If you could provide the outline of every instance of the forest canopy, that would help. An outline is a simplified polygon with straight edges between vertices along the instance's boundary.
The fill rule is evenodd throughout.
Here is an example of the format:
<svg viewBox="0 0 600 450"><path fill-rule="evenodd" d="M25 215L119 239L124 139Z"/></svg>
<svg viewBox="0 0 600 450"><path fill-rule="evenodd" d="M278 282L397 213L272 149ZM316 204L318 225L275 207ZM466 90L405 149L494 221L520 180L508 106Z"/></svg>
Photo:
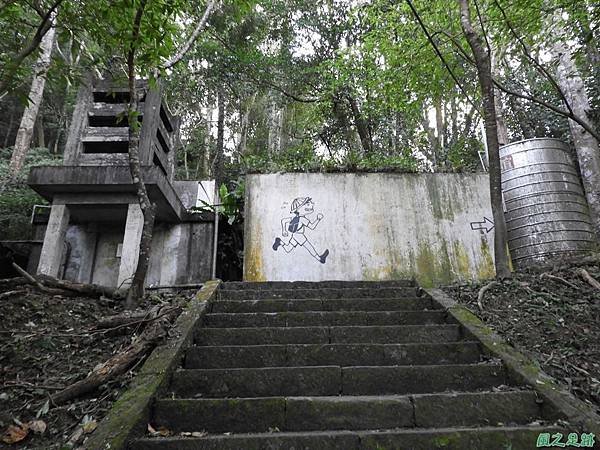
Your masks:
<svg viewBox="0 0 600 450"><path fill-rule="evenodd" d="M225 159L241 171L314 170L334 168L399 168L409 170L481 170L479 152L483 152L481 105L474 62L460 27L459 2L319 1L276 1L262 2L217 2L206 29L185 56L184 62L162 73L172 109L183 118L183 146L179 154L179 177L204 178L214 171L219 109L223 109ZM6 1L1 8L0 90L3 106L0 121L0 143L9 148L14 142L40 50L38 41L54 19L57 32L32 145L60 154L79 81L84 71L124 78L126 34L138 1L52 1L25 2ZM567 120L540 102L566 110L554 85L557 41L566 41L587 88L593 125L598 125L598 5L587 1L520 2L492 1L471 2L477 24L494 59L494 77L509 90L540 100L536 102L498 90L499 109L511 141L539 136L571 140ZM151 0L142 21L143 50L137 53L136 75L146 78L186 40L205 8L195 2Z"/></svg>

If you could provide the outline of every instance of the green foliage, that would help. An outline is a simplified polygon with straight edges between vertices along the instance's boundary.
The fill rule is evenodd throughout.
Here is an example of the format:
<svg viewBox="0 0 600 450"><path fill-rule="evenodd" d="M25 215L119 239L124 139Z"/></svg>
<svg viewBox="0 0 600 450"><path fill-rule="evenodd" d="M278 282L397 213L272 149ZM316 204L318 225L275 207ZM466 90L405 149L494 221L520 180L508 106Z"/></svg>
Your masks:
<svg viewBox="0 0 600 450"><path fill-rule="evenodd" d="M466 136L468 137L462 137L453 143L447 150L447 159L450 166L453 170L464 171L478 171L481 167L478 152L483 152L484 148L483 144L478 138Z"/></svg>
<svg viewBox="0 0 600 450"><path fill-rule="evenodd" d="M219 213L227 217L228 224L232 225L235 220L239 218L241 208L239 206L243 204L245 187L243 182L237 184L236 188L230 192L226 185L222 183L219 189L220 206L216 209Z"/></svg>
<svg viewBox="0 0 600 450"><path fill-rule="evenodd" d="M6 185L0 192L0 236L7 240L16 240L27 239L31 229L30 220L34 205L48 203L25 184L26 177L32 166L41 165L57 165L62 162L57 156L50 153L46 149L36 148L30 150L24 168L19 174L17 182ZM12 148L0 149L0 179L5 179L7 175L11 152Z"/></svg>
<svg viewBox="0 0 600 450"><path fill-rule="evenodd" d="M192 208L192 210L203 211L208 211L222 215L227 218L228 225L232 225L237 220L241 218L241 212L243 208L245 185L243 179L238 181L233 182L234 187L231 191L224 183L219 186L219 198L220 202L217 204L211 204L205 201L201 201L202 205L199 207Z"/></svg>
<svg viewBox="0 0 600 450"><path fill-rule="evenodd" d="M309 143L302 143L302 144L286 149L280 153L273 155L269 155L265 153L250 154L243 157L242 164L245 170L249 172L288 172L311 171L318 170L326 164L326 159L317 154Z"/></svg>

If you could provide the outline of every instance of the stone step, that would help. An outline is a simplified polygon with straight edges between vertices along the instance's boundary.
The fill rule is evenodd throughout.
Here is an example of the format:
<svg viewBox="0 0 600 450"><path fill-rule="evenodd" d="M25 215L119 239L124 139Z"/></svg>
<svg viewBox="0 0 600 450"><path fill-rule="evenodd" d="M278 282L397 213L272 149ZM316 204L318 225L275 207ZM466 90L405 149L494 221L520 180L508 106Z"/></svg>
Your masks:
<svg viewBox="0 0 600 450"><path fill-rule="evenodd" d="M419 289L415 287L398 287L396 288L326 288L304 289L263 289L223 290L218 292L218 299L229 300L247 300L270 299L326 299L349 298L385 298L414 297L418 296Z"/></svg>
<svg viewBox="0 0 600 450"><path fill-rule="evenodd" d="M498 449L527 450L535 449L538 435L542 433L552 433L560 432L566 436L568 431L555 426L523 426L509 427L476 427L378 430L362 431L335 431L264 433L220 435L211 435L199 438L176 437L164 438L147 438L134 441L130 450L291 450L429 450L440 448L447 450L494 450Z"/></svg>
<svg viewBox="0 0 600 450"><path fill-rule="evenodd" d="M422 343L453 342L461 339L460 329L458 325L449 324L447 325L412 325L390 326L349 326L327 327L274 327L252 328L199 328L196 333L196 344L201 345L255 345L278 344L357 343Z"/></svg>
<svg viewBox="0 0 600 450"><path fill-rule="evenodd" d="M545 410L536 401L536 394L532 391L516 391L465 393L451 393L405 396L346 396L324 397L287 397L216 399L165 399L157 401L154 411L154 422L156 426L163 427L176 433L201 429L209 433L230 432L234 433L261 432L276 429L283 431L357 430L379 429L501 425L522 425L538 420L559 418L549 407Z"/></svg>
<svg viewBox="0 0 600 450"><path fill-rule="evenodd" d="M480 364L415 366L391 366L387 367L367 366L347 367L331 366L257 368L219 369L189 369L177 371L173 376L170 391L180 398L194 398L198 397L213 398L245 397L296 396L376 395L430 393L452 390L468 391L506 385L508 381L503 366L499 364L486 363Z"/></svg>
<svg viewBox="0 0 600 450"><path fill-rule="evenodd" d="M210 306L211 313L229 313L274 312L295 311L299 312L306 311L384 311L407 310L441 310L441 306L428 297L415 297L413 298L392 298L332 299L294 299L286 300L278 299L214 301Z"/></svg>
<svg viewBox="0 0 600 450"><path fill-rule="evenodd" d="M332 288L336 289L341 288L366 288L375 289L388 287L415 287L417 283L413 280L400 280L378 281L339 281L334 280L330 281L320 281L316 282L306 281L291 281L253 282L226 282L220 285L220 290L239 290L243 289L260 290L285 289L313 289Z"/></svg>
<svg viewBox="0 0 600 450"><path fill-rule="evenodd" d="M203 324L208 327L218 328L279 327L326 326L372 326L434 324L444 323L446 318L446 312L442 311L387 311L365 312L360 311L348 312L330 311L326 312L318 311L302 312L252 313L225 313L207 314L203 320Z"/></svg>
<svg viewBox="0 0 600 450"><path fill-rule="evenodd" d="M475 342L462 341L453 343L425 344L323 344L287 345L229 346L194 346L187 351L184 368L191 369L244 368L335 365L344 366L377 366L447 364L462 364L479 362L481 357L480 346Z"/></svg>

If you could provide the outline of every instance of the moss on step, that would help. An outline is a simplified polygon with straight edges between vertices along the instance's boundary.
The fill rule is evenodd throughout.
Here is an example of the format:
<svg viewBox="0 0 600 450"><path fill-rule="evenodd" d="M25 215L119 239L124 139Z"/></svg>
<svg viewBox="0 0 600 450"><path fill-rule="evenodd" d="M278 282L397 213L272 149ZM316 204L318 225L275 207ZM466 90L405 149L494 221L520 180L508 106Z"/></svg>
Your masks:
<svg viewBox="0 0 600 450"><path fill-rule="evenodd" d="M95 450L108 449L113 450L124 449L129 441L134 437L143 435L150 417L152 404L157 393L166 387L170 380L172 373L180 362L184 351L192 342L195 325L205 312L207 304L213 297L221 281L208 281L198 293L188 304L177 320L171 334L174 337L155 349L146 361L130 386L115 403L106 417L84 445L86 449Z"/></svg>
<svg viewBox="0 0 600 450"><path fill-rule="evenodd" d="M594 412L593 408L580 400L567 391L566 387L561 385L551 377L542 371L538 363L525 356L507 343L498 335L481 321L478 317L465 307L458 304L440 289L426 289L427 293L436 301L447 309L449 314L470 334L481 342L486 353L494 357L501 359L508 371L509 376L518 383L527 384L533 388L550 405L562 414L573 427L573 431L590 432L600 435L600 417Z"/></svg>

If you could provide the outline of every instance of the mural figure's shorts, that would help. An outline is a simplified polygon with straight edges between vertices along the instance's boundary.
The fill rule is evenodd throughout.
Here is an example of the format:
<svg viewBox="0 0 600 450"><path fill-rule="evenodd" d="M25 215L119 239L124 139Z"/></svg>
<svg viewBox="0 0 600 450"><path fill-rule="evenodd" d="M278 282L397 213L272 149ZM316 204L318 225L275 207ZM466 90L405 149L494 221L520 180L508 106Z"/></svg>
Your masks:
<svg viewBox="0 0 600 450"><path fill-rule="evenodd" d="M307 240L306 236L302 233L293 233L290 242L294 247L298 245L303 245L305 244Z"/></svg>

